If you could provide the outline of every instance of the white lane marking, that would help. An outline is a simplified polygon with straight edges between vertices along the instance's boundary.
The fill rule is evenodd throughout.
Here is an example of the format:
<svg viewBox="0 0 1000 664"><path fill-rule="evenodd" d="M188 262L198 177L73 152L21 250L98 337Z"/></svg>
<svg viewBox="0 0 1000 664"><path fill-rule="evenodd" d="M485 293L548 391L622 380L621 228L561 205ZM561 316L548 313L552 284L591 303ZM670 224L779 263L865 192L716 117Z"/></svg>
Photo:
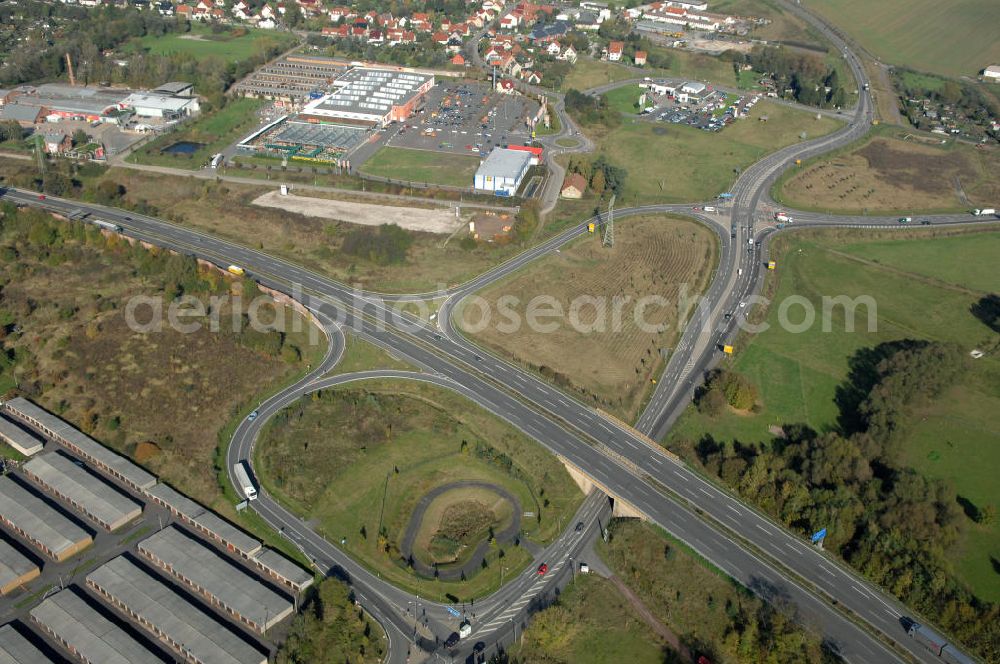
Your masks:
<svg viewBox="0 0 1000 664"><path fill-rule="evenodd" d="M770 531L762 525L758 523L759 524L755 524L756 527L762 531L770 535Z"/></svg>
<svg viewBox="0 0 1000 664"><path fill-rule="evenodd" d="M711 496L712 494L704 488L700 486L698 490L702 493L707 496Z"/></svg>
<svg viewBox="0 0 1000 664"><path fill-rule="evenodd" d="M741 513L737 508L730 504L727 504L727 508L738 515L741 515Z"/></svg>
<svg viewBox="0 0 1000 664"><path fill-rule="evenodd" d="M677 473L676 477L686 482L690 481L689 480L683 473Z"/></svg>
<svg viewBox="0 0 1000 664"><path fill-rule="evenodd" d="M867 596L867 594L855 585L851 583L851 587L857 592L863 596Z"/></svg>
<svg viewBox="0 0 1000 664"><path fill-rule="evenodd" d="M802 551L796 546L789 542L784 542L785 546L792 550L794 552L800 555L802 555Z"/></svg>
<svg viewBox="0 0 1000 664"><path fill-rule="evenodd" d="M820 565L821 569L832 576L836 576L836 573L827 566L825 565Z"/></svg>

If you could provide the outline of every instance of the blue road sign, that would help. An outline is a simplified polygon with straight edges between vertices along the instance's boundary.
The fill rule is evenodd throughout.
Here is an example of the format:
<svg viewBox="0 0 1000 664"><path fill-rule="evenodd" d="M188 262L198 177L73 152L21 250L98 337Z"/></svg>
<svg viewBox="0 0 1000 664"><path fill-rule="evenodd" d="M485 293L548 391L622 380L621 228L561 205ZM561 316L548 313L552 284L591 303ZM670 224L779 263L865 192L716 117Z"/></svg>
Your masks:
<svg viewBox="0 0 1000 664"><path fill-rule="evenodd" d="M811 540L813 544L825 538L828 530L824 528L812 535Z"/></svg>
<svg viewBox="0 0 1000 664"><path fill-rule="evenodd" d="M733 194L729 192L725 192L727 193L723 193L719 194L718 198L722 199L726 199L733 198L734 194Z"/></svg>
<svg viewBox="0 0 1000 664"><path fill-rule="evenodd" d="M449 613L455 617L460 617L461 615L459 611L452 607L449 606L445 608Z"/></svg>

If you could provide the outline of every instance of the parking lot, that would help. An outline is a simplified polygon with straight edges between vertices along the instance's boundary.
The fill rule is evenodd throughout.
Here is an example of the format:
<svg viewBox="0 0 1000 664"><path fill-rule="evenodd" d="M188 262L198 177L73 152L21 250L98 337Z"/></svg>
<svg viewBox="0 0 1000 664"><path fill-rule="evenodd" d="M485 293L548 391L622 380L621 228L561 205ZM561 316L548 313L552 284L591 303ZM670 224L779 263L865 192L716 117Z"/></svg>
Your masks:
<svg viewBox="0 0 1000 664"><path fill-rule="evenodd" d="M675 124L683 124L707 131L718 132L738 118L745 116L760 99L759 95L737 95L714 90L698 100L689 99L682 101L671 95L649 95L657 105L645 114L648 119Z"/></svg>
<svg viewBox="0 0 1000 664"><path fill-rule="evenodd" d="M473 83L458 83L443 81L429 92L420 111L404 123L390 126L386 145L405 148L414 148L461 154L485 154L496 145L527 143L532 139L525 120L538 111L538 103L521 96L495 93L488 85Z"/></svg>

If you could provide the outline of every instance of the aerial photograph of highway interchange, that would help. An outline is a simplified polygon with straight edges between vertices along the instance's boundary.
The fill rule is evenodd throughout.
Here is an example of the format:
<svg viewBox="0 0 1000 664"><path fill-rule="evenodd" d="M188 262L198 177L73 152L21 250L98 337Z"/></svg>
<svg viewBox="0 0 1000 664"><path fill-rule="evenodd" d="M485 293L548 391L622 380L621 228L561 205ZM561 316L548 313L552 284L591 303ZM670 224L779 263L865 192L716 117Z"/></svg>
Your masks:
<svg viewBox="0 0 1000 664"><path fill-rule="evenodd" d="M660 1L386 0L0 0L0 664L189 662L201 664L606 663L1000 663L1000 17L992 0L664 0Z"/></svg>

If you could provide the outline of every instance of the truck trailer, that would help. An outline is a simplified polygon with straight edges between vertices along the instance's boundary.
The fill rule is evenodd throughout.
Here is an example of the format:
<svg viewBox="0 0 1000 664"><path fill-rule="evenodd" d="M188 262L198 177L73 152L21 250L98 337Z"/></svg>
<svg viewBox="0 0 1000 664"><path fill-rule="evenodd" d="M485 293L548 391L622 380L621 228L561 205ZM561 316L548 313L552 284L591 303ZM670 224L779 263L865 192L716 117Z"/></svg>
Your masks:
<svg viewBox="0 0 1000 664"><path fill-rule="evenodd" d="M935 655L940 657L944 648L948 645L947 640L942 636L918 623L912 622L908 630L908 635Z"/></svg>
<svg viewBox="0 0 1000 664"><path fill-rule="evenodd" d="M92 219L91 223L103 229L108 230L119 233L123 231L123 229L120 225L112 223L107 221L96 219Z"/></svg>
<svg viewBox="0 0 1000 664"><path fill-rule="evenodd" d="M978 216L996 215L996 208L985 208L981 209L973 209L973 215Z"/></svg>
<svg viewBox="0 0 1000 664"><path fill-rule="evenodd" d="M251 481L246 462L241 461L234 464L233 471L239 486L247 500L251 501L257 499L257 490L253 482Z"/></svg>

